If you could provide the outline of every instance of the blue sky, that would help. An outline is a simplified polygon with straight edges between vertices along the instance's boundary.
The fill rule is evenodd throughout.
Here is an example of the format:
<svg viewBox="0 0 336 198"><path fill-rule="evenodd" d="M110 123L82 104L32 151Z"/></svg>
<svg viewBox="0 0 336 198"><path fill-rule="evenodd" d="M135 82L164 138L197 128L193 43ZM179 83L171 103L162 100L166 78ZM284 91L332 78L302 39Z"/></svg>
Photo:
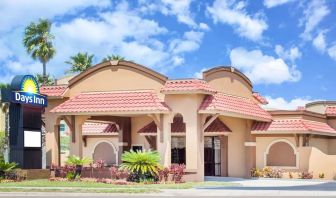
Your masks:
<svg viewBox="0 0 336 198"><path fill-rule="evenodd" d="M270 107L293 108L308 102L321 99L336 100L335 76L336 72L336 1L330 0L240 0L211 0L207 1L185 0L143 0L121 1L97 0L49 0L2 0L0 4L0 67L1 82L9 82L15 74L42 73L42 67L40 63L32 60L23 48L22 39L25 26L41 17L50 19L53 23L52 32L55 36L55 45L57 52L55 58L48 63L47 72L56 77L62 76L69 67L65 62L71 56L79 52L87 52L95 55L95 64L108 54L119 54L130 60L152 68L172 78L201 77L201 71L220 65L231 65L241 70L253 81L254 89L266 97L270 102Z"/></svg>

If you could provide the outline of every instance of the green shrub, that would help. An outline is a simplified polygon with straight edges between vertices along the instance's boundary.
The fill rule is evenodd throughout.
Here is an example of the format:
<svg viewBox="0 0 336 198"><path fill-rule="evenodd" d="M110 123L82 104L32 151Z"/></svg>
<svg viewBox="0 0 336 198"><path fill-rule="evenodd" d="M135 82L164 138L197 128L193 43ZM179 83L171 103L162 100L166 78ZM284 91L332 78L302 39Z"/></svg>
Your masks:
<svg viewBox="0 0 336 198"><path fill-rule="evenodd" d="M160 156L158 152L156 151L129 151L131 152L127 152L123 153L122 158L123 163L121 164L120 168L124 170L127 170L131 172L130 178L129 180L137 182L146 181L150 181L154 180L158 178L158 172L161 167L159 163L160 163Z"/></svg>
<svg viewBox="0 0 336 198"><path fill-rule="evenodd" d="M263 169L253 168L251 171L251 175L252 177L256 177L273 178L282 178L283 171L280 169L276 169L268 167L264 167Z"/></svg>
<svg viewBox="0 0 336 198"><path fill-rule="evenodd" d="M90 164L93 161L90 159L85 157L83 158L77 157L79 156L71 155L73 156L69 156L66 162L66 164L76 166L82 166Z"/></svg>

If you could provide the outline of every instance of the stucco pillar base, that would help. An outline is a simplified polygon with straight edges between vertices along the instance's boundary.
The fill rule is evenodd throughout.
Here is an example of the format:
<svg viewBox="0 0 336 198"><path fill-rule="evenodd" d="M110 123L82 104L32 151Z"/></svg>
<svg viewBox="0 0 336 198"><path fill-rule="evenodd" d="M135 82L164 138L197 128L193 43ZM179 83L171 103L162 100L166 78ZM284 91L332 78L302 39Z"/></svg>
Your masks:
<svg viewBox="0 0 336 198"><path fill-rule="evenodd" d="M245 178L251 178L251 169L256 167L255 157L256 153L256 146L251 142L248 143L248 145L245 141L245 167L246 165L245 172Z"/></svg>

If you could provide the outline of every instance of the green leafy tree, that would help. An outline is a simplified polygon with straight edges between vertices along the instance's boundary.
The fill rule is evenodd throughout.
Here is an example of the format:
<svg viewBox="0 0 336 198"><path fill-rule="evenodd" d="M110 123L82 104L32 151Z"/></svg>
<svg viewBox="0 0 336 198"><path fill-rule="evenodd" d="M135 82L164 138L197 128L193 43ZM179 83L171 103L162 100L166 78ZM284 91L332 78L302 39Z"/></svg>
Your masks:
<svg viewBox="0 0 336 198"><path fill-rule="evenodd" d="M111 54L113 55L109 55L102 59L104 60L102 60L103 62L108 61L116 61L114 60L124 61L125 59L125 58L119 55L115 55Z"/></svg>
<svg viewBox="0 0 336 198"><path fill-rule="evenodd" d="M54 85L55 83L55 79L48 74L47 74L45 79L42 75L39 74L36 74L35 77L39 86L44 85Z"/></svg>
<svg viewBox="0 0 336 198"><path fill-rule="evenodd" d="M159 163L160 163L160 156L158 152L156 151L131 151L129 152L124 152L122 156L122 160L123 162L121 165L121 169L127 170L133 173L138 173L143 175L148 174L152 176L158 175L158 172L161 167Z"/></svg>
<svg viewBox="0 0 336 198"><path fill-rule="evenodd" d="M69 61L64 62L71 65L71 69L67 72L69 73L73 73L82 72L86 70L92 66L92 63L94 55L90 55L87 52L83 53L79 53L74 56L71 56Z"/></svg>
<svg viewBox="0 0 336 198"><path fill-rule="evenodd" d="M10 87L10 84L6 83L0 83L0 89L6 89Z"/></svg>
<svg viewBox="0 0 336 198"><path fill-rule="evenodd" d="M34 60L38 60L42 63L43 67L43 77L46 81L47 79L46 68L47 61L48 63L54 56L56 52L55 48L53 47L53 43L54 37L51 33L51 23L49 20L45 19L39 19L38 23L33 22L28 25L25 29L23 41L23 43L27 51L31 56Z"/></svg>

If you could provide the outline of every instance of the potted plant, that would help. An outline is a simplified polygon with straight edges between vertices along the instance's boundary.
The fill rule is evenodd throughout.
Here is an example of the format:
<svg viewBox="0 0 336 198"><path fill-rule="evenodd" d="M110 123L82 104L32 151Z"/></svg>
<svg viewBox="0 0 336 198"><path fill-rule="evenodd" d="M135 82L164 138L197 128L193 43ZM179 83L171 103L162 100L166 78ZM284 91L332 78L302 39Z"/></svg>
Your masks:
<svg viewBox="0 0 336 198"><path fill-rule="evenodd" d="M75 166L75 171L74 178L82 176L81 175L83 166L91 163L92 161L91 159L84 157L85 158L81 158L77 156L73 155L74 156L69 156L66 162L66 164L70 165Z"/></svg>

